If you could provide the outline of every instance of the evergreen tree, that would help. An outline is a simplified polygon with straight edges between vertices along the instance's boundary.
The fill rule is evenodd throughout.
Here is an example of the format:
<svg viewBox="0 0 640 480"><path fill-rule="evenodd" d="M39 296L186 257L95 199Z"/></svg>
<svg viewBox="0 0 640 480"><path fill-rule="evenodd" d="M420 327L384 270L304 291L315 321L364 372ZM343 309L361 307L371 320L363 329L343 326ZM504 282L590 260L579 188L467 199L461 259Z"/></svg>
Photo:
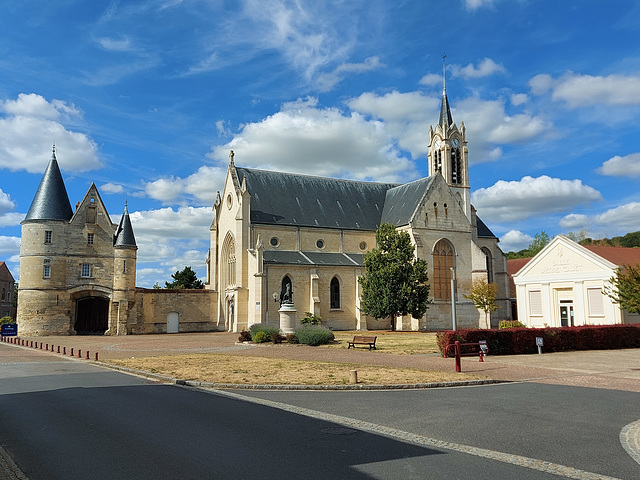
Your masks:
<svg viewBox="0 0 640 480"><path fill-rule="evenodd" d="M633 266L628 265L623 268L619 268L616 274L610 280L610 286L605 287L605 292L615 303L619 304L622 309L626 310L630 313L640 313L640 265Z"/></svg>
<svg viewBox="0 0 640 480"><path fill-rule="evenodd" d="M176 271L172 276L174 281L170 283L165 281L165 289L203 289L204 285L202 281L198 279L196 274L190 266L186 266L182 271Z"/></svg>
<svg viewBox="0 0 640 480"><path fill-rule="evenodd" d="M411 314L415 319L424 316L430 302L428 296L430 287L428 283L427 264L425 260L414 258L414 247L411 243L410 235L406 232L398 232L393 225L386 223L380 226L376 233L377 247L364 255L365 274L359 279L362 288L361 303L360 307L363 312L377 319L391 317L391 329L394 329L394 316Z"/></svg>

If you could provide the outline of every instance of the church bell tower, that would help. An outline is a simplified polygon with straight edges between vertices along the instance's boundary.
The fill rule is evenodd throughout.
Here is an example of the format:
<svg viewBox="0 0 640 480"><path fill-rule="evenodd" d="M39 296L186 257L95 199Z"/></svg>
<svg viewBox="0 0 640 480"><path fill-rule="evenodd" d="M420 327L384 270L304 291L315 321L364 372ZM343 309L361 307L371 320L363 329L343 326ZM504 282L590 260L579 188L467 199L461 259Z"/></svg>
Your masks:
<svg viewBox="0 0 640 480"><path fill-rule="evenodd" d="M444 71L444 56L443 59L443 87L442 100L439 121L435 128L430 125L429 134L429 151L428 155L430 176L440 173L452 190L467 217L471 222L471 214L470 191L468 173L468 152L466 136L466 129L462 121L460 130L453 121L446 92L446 87Z"/></svg>

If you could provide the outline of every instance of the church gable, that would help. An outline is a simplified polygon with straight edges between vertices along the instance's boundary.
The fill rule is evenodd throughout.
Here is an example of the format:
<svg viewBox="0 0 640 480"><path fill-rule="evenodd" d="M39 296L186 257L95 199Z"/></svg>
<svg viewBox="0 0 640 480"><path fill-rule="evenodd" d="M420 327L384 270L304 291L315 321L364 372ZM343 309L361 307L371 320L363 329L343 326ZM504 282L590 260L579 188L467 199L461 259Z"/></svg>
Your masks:
<svg viewBox="0 0 640 480"><path fill-rule="evenodd" d="M437 230L470 232L471 226L461 206L442 176L438 174L428 178L434 179L429 184L419 204L410 220L410 224L412 228L424 229L424 228Z"/></svg>
<svg viewBox="0 0 640 480"><path fill-rule="evenodd" d="M423 202L428 190L436 176L425 178L387 190L382 217L382 223L390 223L397 227L409 224L416 214L419 207Z"/></svg>

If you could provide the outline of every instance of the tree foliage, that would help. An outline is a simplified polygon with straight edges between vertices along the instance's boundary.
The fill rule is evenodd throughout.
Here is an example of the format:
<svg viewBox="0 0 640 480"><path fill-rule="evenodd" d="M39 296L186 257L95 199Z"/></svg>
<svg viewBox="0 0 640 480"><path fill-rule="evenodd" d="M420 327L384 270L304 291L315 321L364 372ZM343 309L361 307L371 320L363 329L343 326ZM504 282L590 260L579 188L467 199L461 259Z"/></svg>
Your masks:
<svg viewBox="0 0 640 480"><path fill-rule="evenodd" d="M496 299L498 292L498 286L494 283L488 283L486 280L482 279L473 282L471 291L469 295L462 295L466 298L472 301L475 307L485 313L485 323L486 328L490 328L489 315L499 308Z"/></svg>
<svg viewBox="0 0 640 480"><path fill-rule="evenodd" d="M424 315L430 302L428 297L430 287L428 283L427 262L414 257L414 247L411 243L410 235L406 232L398 232L393 225L386 223L380 226L376 233L377 247L364 255L365 274L359 279L362 288L361 303L360 307L363 312L377 319L410 314L415 318L419 318Z"/></svg>
<svg viewBox="0 0 640 480"><path fill-rule="evenodd" d="M526 258L530 258L534 256L539 252L550 242L550 238L548 234L544 231L536 233L532 241L526 249L521 250L517 252L509 252L505 255L509 259Z"/></svg>
<svg viewBox="0 0 640 480"><path fill-rule="evenodd" d="M173 275L172 273L173 283L165 282L165 289L203 289L204 285L202 281L198 279L196 274L190 266L186 266L182 271L176 271Z"/></svg>
<svg viewBox="0 0 640 480"><path fill-rule="evenodd" d="M627 265L623 268L619 268L616 274L610 280L610 285L605 288L605 293L611 298L613 302L619 304L621 308L631 313L640 313L640 265L633 266Z"/></svg>

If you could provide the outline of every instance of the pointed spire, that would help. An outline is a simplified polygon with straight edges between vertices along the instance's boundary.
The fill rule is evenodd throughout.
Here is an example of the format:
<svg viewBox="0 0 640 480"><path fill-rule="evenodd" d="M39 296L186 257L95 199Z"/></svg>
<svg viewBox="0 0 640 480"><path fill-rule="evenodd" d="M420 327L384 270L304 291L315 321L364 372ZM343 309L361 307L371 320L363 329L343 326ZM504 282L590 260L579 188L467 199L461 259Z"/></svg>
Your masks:
<svg viewBox="0 0 640 480"><path fill-rule="evenodd" d="M446 135L449 126L453 124L453 122L448 100L446 92L446 77L445 70L446 72L445 63L446 56L443 52L443 88L441 109L440 113L439 124L443 129Z"/></svg>
<svg viewBox="0 0 640 480"><path fill-rule="evenodd" d="M137 247L133 230L130 219L127 205L127 201L125 201L125 206L124 211L116 231L114 235L114 247Z"/></svg>
<svg viewBox="0 0 640 480"><path fill-rule="evenodd" d="M73 212L66 189L58 164L55 153L55 145L53 145L52 156L42 178L36 193L24 221L53 220L69 220L73 217Z"/></svg>

